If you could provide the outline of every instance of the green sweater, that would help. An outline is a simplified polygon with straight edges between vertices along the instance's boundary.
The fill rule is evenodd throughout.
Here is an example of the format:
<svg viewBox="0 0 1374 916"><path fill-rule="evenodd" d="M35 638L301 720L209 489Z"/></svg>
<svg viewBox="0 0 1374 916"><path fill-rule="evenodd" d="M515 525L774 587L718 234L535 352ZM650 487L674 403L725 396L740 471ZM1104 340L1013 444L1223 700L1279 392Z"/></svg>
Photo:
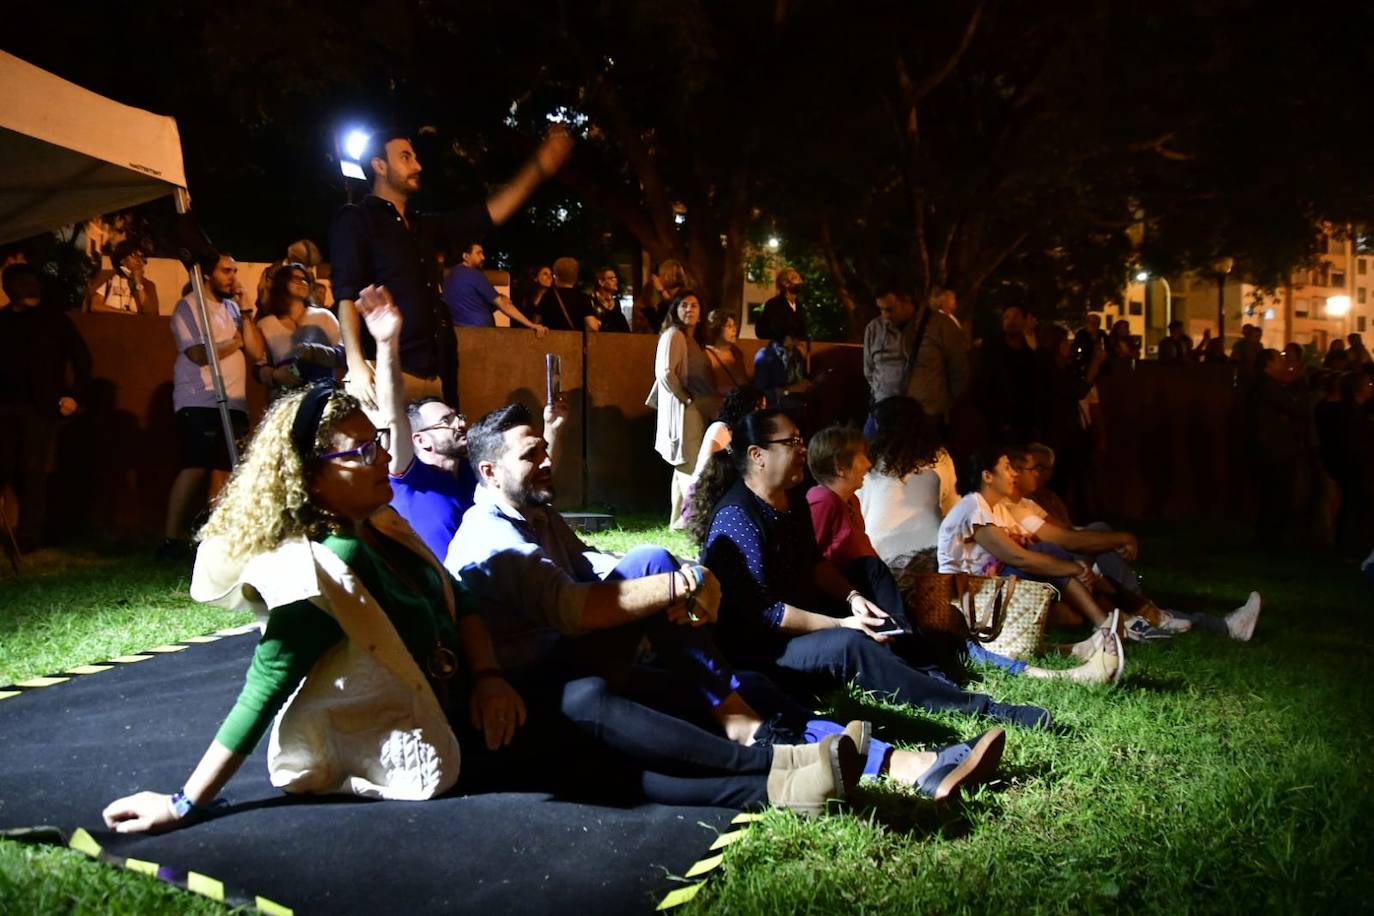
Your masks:
<svg viewBox="0 0 1374 916"><path fill-rule="evenodd" d="M216 742L233 751L249 755L265 733L282 705L323 655L346 637L336 620L307 599L272 609L262 638L257 646L238 699L216 735ZM447 614L440 571L424 558L382 535L380 551L350 535L326 537L322 544L350 567L377 601L423 672L437 640L460 657L458 626ZM453 579L456 613L460 618L477 611L472 595Z"/></svg>

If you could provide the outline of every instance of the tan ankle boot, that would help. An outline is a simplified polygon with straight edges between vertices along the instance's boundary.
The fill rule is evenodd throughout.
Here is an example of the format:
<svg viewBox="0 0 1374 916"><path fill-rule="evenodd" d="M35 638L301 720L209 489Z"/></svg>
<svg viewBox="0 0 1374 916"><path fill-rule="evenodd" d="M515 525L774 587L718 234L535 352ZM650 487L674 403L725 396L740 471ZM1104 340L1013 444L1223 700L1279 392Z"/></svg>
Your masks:
<svg viewBox="0 0 1374 916"><path fill-rule="evenodd" d="M814 817L824 813L828 800L844 800L857 782L862 771L863 763L852 740L845 734L828 736L816 744L792 745L774 745L773 760L767 779L768 801L774 806L787 808L805 816Z"/></svg>

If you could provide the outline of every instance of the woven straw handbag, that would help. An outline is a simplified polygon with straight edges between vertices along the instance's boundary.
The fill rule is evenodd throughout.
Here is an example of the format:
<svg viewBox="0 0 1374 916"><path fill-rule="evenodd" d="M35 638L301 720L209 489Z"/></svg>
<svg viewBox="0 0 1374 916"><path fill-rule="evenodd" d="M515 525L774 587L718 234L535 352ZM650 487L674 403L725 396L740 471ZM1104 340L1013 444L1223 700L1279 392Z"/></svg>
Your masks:
<svg viewBox="0 0 1374 916"><path fill-rule="evenodd" d="M1057 590L1045 583L1021 580L1016 577L978 576L963 574L916 573L901 576L899 584L907 594L907 608L912 621L925 634L974 639L991 651L1013 658L1026 658L1034 655L1038 650L1050 604L1057 597Z"/></svg>

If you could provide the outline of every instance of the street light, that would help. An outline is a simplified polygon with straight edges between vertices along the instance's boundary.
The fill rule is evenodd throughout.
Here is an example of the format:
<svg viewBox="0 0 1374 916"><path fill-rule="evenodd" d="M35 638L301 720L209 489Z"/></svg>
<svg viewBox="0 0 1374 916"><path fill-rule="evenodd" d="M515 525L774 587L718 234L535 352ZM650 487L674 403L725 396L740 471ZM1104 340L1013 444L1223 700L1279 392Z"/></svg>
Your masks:
<svg viewBox="0 0 1374 916"><path fill-rule="evenodd" d="M1328 316L1335 317L1343 317L1349 314L1351 307L1351 298L1345 295L1329 297L1326 301L1326 312Z"/></svg>
<svg viewBox="0 0 1374 916"><path fill-rule="evenodd" d="M350 128L339 140L339 157L341 173L346 177L362 181L366 180L365 174L361 167L361 160L366 151L371 134L360 128Z"/></svg>

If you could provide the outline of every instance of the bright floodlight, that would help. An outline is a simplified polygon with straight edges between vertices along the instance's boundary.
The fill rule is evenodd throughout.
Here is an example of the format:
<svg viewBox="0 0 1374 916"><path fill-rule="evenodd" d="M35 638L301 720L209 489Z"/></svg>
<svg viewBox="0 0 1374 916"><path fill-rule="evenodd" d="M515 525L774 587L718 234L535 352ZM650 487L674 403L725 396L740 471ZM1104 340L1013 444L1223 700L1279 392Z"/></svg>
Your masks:
<svg viewBox="0 0 1374 916"><path fill-rule="evenodd" d="M342 174L346 177L362 181L366 181L366 176L358 163L352 161L342 160L340 164Z"/></svg>
<svg viewBox="0 0 1374 916"><path fill-rule="evenodd" d="M767 239L767 248L772 251L778 250L780 246L780 239L776 236L772 236Z"/></svg>
<svg viewBox="0 0 1374 916"><path fill-rule="evenodd" d="M353 129L348 132L343 142L343 149L347 157L355 162L359 162L366 149L367 142L370 138L370 134L360 129Z"/></svg>
<svg viewBox="0 0 1374 916"><path fill-rule="evenodd" d="M1327 315L1335 317L1342 317L1349 313L1351 306L1351 300L1349 296L1341 295L1328 298L1326 304L1326 311Z"/></svg>
<svg viewBox="0 0 1374 916"><path fill-rule="evenodd" d="M1142 283L1147 281L1149 278L1149 273L1144 270L1140 270L1135 276L1135 280Z"/></svg>
<svg viewBox="0 0 1374 916"><path fill-rule="evenodd" d="M1271 307L1264 310L1263 316L1265 320L1274 320L1276 316L1276 310Z"/></svg>

